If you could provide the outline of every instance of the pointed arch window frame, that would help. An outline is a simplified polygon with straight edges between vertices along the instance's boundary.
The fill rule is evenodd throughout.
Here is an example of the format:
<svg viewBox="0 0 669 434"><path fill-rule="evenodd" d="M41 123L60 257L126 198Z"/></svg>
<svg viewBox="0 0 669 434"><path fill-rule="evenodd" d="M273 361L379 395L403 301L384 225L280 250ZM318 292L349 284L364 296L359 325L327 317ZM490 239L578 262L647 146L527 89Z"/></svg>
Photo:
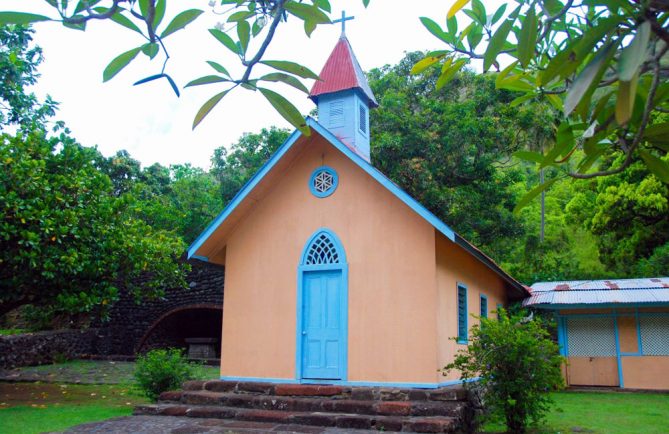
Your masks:
<svg viewBox="0 0 669 434"><path fill-rule="evenodd" d="M297 275L296 334L295 373L295 379L297 383L304 384L319 384L323 383L332 384L332 380L324 380L302 379L302 367L301 360L303 348L302 341L303 318L302 316L304 275L310 272L335 270L342 272L342 282L344 286L344 297L342 301L343 314L342 323L344 325L343 334L345 338L344 352L342 357L346 360L342 368L342 379L333 382L348 382L348 294L349 290L348 285L348 264L345 249L338 236L330 229L325 227L321 227L310 236L304 246L299 262ZM307 259L310 249L314 242L321 234L326 234L330 239L336 248L339 259L339 263L325 264L307 264Z"/></svg>

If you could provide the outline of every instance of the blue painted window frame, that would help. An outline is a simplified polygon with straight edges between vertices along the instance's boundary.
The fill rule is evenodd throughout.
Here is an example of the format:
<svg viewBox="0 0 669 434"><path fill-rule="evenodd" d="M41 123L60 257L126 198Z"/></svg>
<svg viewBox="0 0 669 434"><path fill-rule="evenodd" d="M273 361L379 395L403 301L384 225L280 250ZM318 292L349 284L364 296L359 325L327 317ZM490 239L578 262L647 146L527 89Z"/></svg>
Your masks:
<svg viewBox="0 0 669 434"><path fill-rule="evenodd" d="M480 316L487 319L488 317L488 299L486 295L484 294L480 294Z"/></svg>
<svg viewBox="0 0 669 434"><path fill-rule="evenodd" d="M342 333L343 337L342 368L341 374L343 379L336 381L347 382L348 380L348 266L345 249L338 236L330 228L322 227L315 231L308 239L303 248L298 268L297 277L296 334L295 373L295 381L298 383L312 383L316 384L321 380L307 379L302 378L302 367L303 337L302 333L303 325L303 295L304 277L306 273L317 271L332 270L339 270L342 274L343 295L342 304L342 320L343 328ZM339 253L339 263L327 264L306 265L309 250L312 244L323 232L330 237ZM332 379L326 381L332 384Z"/></svg>
<svg viewBox="0 0 669 434"><path fill-rule="evenodd" d="M315 196L319 198L324 198L332 195L338 186L338 175L336 171L332 168L324 165L319 167L313 171L309 180L309 186L311 193ZM314 187L314 180L317 175L323 171L329 173L333 178L333 183L332 187L324 192L318 192Z"/></svg>
<svg viewBox="0 0 669 434"><path fill-rule="evenodd" d="M467 344L468 342L468 293L467 286L461 283L457 283L456 299L458 327L457 343L462 344Z"/></svg>

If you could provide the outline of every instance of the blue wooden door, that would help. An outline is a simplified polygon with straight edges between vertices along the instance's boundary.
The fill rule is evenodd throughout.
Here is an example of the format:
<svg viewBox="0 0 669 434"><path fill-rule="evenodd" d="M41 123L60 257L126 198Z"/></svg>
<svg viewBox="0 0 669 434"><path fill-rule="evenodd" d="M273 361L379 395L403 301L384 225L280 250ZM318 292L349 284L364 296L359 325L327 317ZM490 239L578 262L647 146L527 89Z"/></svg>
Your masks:
<svg viewBox="0 0 669 434"><path fill-rule="evenodd" d="M346 361L346 346L344 304L344 284L342 276L342 270L314 271L304 272L303 276L302 349L302 377L306 379L314 379L333 380L342 379Z"/></svg>

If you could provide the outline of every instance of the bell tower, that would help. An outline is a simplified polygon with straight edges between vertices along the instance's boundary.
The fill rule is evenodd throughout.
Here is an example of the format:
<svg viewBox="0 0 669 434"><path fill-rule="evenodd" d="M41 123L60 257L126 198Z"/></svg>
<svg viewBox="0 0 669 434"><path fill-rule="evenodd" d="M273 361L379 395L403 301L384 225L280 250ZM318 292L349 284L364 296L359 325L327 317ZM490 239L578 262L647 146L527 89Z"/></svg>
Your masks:
<svg viewBox="0 0 669 434"><path fill-rule="evenodd" d="M320 81L316 81L309 96L317 105L319 122L356 153L370 163L370 137L369 110L378 106L367 80L354 54L350 44L345 34L345 22L354 18L348 17L342 11L342 19L332 21L342 23L342 33L320 74Z"/></svg>

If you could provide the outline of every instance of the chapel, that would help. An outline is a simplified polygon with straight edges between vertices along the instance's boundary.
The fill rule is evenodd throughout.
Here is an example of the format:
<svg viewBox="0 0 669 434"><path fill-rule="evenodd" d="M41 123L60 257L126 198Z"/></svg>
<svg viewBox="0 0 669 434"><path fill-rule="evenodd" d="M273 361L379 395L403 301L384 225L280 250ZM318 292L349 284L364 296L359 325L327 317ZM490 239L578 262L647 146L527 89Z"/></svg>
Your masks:
<svg viewBox="0 0 669 434"><path fill-rule="evenodd" d="M306 118L310 136L296 130L241 190L189 248L187 257L225 266L225 287L221 341L221 380L434 388L458 383L459 374L453 371L446 378L439 372L468 341L470 327L477 321L472 315L488 317L500 306L528 297L527 289L374 167L370 155L369 111L379 106L346 36L343 31L309 95L318 108L318 119Z"/></svg>

